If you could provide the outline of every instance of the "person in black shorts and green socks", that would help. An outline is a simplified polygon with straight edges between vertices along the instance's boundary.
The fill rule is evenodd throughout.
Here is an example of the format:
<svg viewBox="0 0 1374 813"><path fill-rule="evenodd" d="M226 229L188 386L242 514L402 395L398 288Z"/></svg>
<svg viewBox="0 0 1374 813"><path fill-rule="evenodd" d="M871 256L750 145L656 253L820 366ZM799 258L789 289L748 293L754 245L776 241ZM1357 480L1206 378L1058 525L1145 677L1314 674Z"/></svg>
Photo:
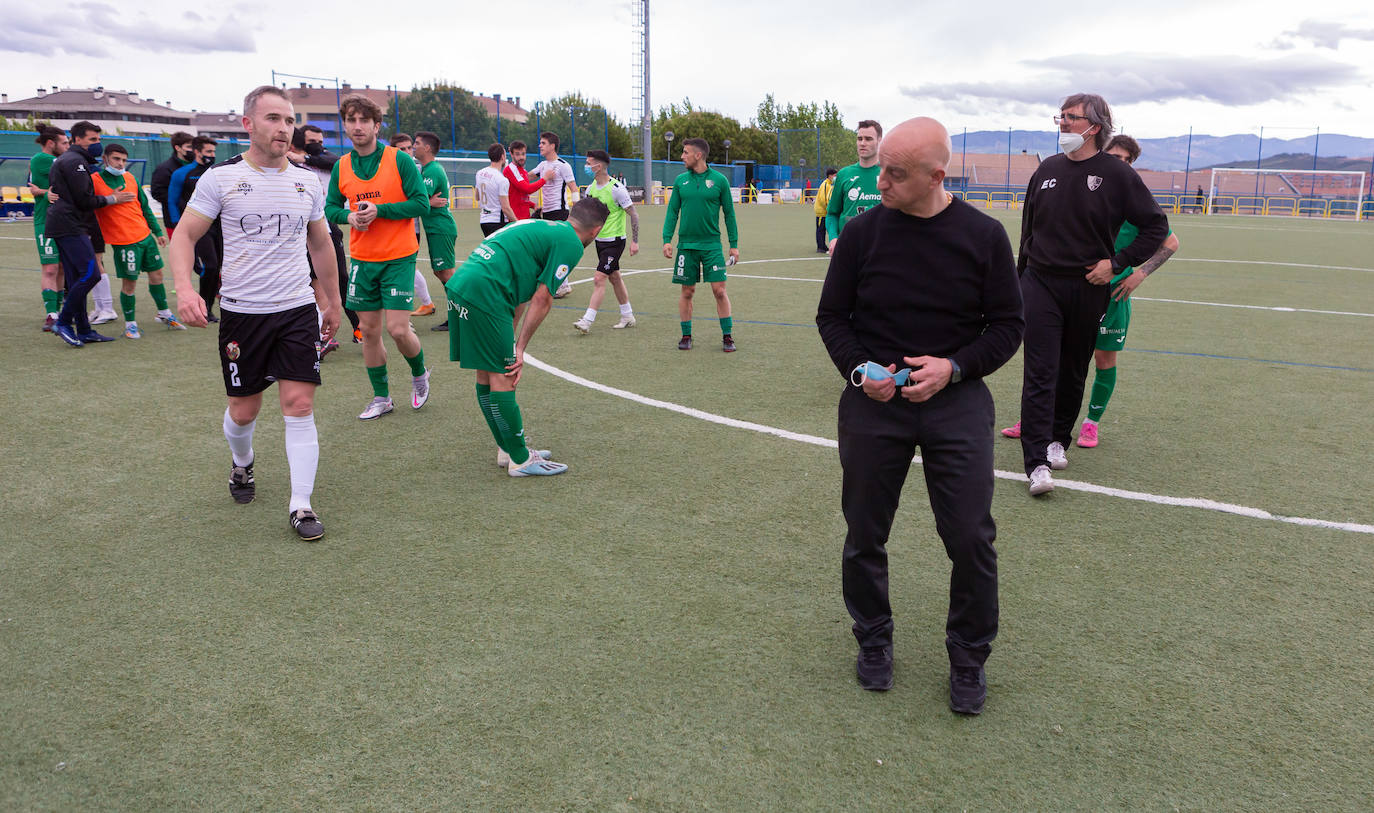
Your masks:
<svg viewBox="0 0 1374 813"><path fill-rule="evenodd" d="M726 290L726 268L738 261L738 233L730 185L726 176L708 167L709 143L703 138L689 138L683 141L682 160L687 170L674 180L663 228L663 256L674 260L674 249L671 243L674 231L678 231L678 244L672 282L681 286L679 309L682 335L677 349L689 351L692 347L691 325L695 285L704 278L711 285L723 336L723 351L728 353L737 350L733 337L731 305ZM720 216L723 210L729 243L728 262L721 254Z"/></svg>
<svg viewBox="0 0 1374 813"><path fill-rule="evenodd" d="M567 221L522 220L494 232L478 245L445 285L449 312L450 360L476 372L476 396L485 421L500 449L496 460L513 477L561 474L568 465L550 460L548 452L527 449L521 412L514 393L520 379L527 345L553 305L553 292L565 281L603 225L609 213L604 203L589 196L572 205Z"/></svg>

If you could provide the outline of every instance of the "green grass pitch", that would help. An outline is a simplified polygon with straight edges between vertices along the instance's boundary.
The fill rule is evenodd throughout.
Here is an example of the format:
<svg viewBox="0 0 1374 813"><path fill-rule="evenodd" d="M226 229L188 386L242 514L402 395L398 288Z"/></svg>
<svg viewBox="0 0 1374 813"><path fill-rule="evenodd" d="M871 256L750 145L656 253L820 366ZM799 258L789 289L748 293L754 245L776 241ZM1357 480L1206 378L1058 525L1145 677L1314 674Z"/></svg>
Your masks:
<svg viewBox="0 0 1374 813"><path fill-rule="evenodd" d="M519 393L530 437L572 467L564 477L512 480L494 466L495 447L476 408L472 379L447 361L447 337L428 330L441 316L414 320L435 371L431 402L417 413L404 406L406 366L391 352L397 413L364 425L355 418L371 395L357 345L327 357L316 412L323 451L314 502L329 530L319 545L295 542L285 520L288 491L280 412L271 393L256 433L258 500L242 507L228 499L221 381L209 332L165 333L139 290L144 339L73 350L38 329L43 314L29 224L0 224L0 364L4 385L0 477L4 489L0 584L0 810L367 809L579 810L1104 809L1368 810L1374 765L1374 498L1374 227L1351 222L1175 216L1182 251L1138 291L1133 326L1098 449L1072 449L1066 479L1147 496L1142 499L1066 488L1036 502L1014 478L997 481L1002 624L990 663L988 710L972 720L948 712L943 627L949 570L914 466L891 542L897 686L881 696L857 688L853 640L840 594L839 466L834 450L647 405L529 368ZM623 265L640 325L615 332L612 296L589 337L572 331L591 286L559 302L529 348L538 360L601 385L729 418L832 439L841 378L829 363L812 324L826 262L815 254L809 206L758 206L740 210L742 260L729 281L740 353L721 354L710 293L699 289L694 351L678 352L675 296L657 238L663 208L645 210L642 251ZM1153 501L1149 496L1204 499L1347 526L1316 527ZM1003 426L1017 419L1020 356L989 379ZM997 438L997 469L1020 471L1019 445ZM479 238L474 212L460 214L460 253ZM993 212L1016 236L1019 212Z"/></svg>

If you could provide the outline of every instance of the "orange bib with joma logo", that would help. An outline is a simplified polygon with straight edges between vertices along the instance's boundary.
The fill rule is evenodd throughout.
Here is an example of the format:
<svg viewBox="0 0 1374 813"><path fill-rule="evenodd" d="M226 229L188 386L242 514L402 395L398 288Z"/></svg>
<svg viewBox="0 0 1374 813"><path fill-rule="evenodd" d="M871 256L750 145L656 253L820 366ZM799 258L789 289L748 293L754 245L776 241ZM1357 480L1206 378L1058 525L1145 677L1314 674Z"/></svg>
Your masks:
<svg viewBox="0 0 1374 813"><path fill-rule="evenodd" d="M125 203L105 206L95 210L104 241L110 245L119 246L131 245L139 242L151 234L140 203L137 199ZM101 196L115 195L116 190L105 181L103 170L90 172L94 194ZM124 175L124 185L121 191L137 191L137 185L132 174L126 171Z"/></svg>
<svg viewBox="0 0 1374 813"><path fill-rule="evenodd" d="M355 212L359 203L364 202L373 205L385 203L404 203L407 199L396 163L397 148L385 146L376 174L368 180L359 179L352 166L351 152L343 156L338 163L338 188ZM418 252L418 241L414 230L413 219L389 220L378 217L371 222L366 231L354 229L350 230L349 251L351 258L368 262L385 262L406 257Z"/></svg>

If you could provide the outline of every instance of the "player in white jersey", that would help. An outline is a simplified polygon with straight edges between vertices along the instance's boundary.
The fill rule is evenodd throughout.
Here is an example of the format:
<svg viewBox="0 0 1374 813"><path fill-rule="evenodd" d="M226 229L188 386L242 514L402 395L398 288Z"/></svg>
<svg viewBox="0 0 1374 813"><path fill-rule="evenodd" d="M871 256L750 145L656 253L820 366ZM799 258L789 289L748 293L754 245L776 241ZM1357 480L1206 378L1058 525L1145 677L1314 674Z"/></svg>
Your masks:
<svg viewBox="0 0 1374 813"><path fill-rule="evenodd" d="M475 190L480 209L479 225L485 238L507 223L514 222L516 218L509 200L510 182L503 172L505 163L505 149L500 143L490 145L488 152L490 165L478 171L475 177Z"/></svg>
<svg viewBox="0 0 1374 813"><path fill-rule="evenodd" d="M558 156L559 138L555 133L547 131L540 134L539 150L542 160L530 174L541 177L551 170L555 176L544 185L541 219L567 221L570 207L580 196L574 172L570 164ZM570 278L565 278L554 295L555 299L563 298L571 292Z"/></svg>
<svg viewBox="0 0 1374 813"><path fill-rule="evenodd" d="M323 211L325 195L314 174L287 161L295 119L291 101L280 87L260 86L245 97L242 125L249 135L250 150L202 174L173 238L170 253L180 318L187 326L206 327L206 305L190 282L195 243L218 217L225 235L218 351L228 399L222 427L232 455L230 494L237 503L249 503L255 496L253 434L264 391L275 380L284 417L286 453L291 483L289 523L303 541L321 539L325 530L311 503L319 451L313 408L315 389L321 382L315 341L332 339L339 325L342 307L336 274L320 274L323 308L320 322L305 249L317 268L330 268L335 259Z"/></svg>

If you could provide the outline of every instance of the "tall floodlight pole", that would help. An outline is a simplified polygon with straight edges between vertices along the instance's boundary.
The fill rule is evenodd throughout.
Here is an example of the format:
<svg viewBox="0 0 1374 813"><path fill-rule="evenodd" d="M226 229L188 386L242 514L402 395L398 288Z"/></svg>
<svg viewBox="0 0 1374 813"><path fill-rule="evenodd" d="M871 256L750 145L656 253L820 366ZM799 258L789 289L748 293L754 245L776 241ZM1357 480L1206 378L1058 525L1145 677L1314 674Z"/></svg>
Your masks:
<svg viewBox="0 0 1374 813"><path fill-rule="evenodd" d="M644 203L650 202L653 173L652 152L652 111L650 99L650 5L649 0L641 0L642 25L641 30L642 52L642 99L641 146L643 158L643 173Z"/></svg>

